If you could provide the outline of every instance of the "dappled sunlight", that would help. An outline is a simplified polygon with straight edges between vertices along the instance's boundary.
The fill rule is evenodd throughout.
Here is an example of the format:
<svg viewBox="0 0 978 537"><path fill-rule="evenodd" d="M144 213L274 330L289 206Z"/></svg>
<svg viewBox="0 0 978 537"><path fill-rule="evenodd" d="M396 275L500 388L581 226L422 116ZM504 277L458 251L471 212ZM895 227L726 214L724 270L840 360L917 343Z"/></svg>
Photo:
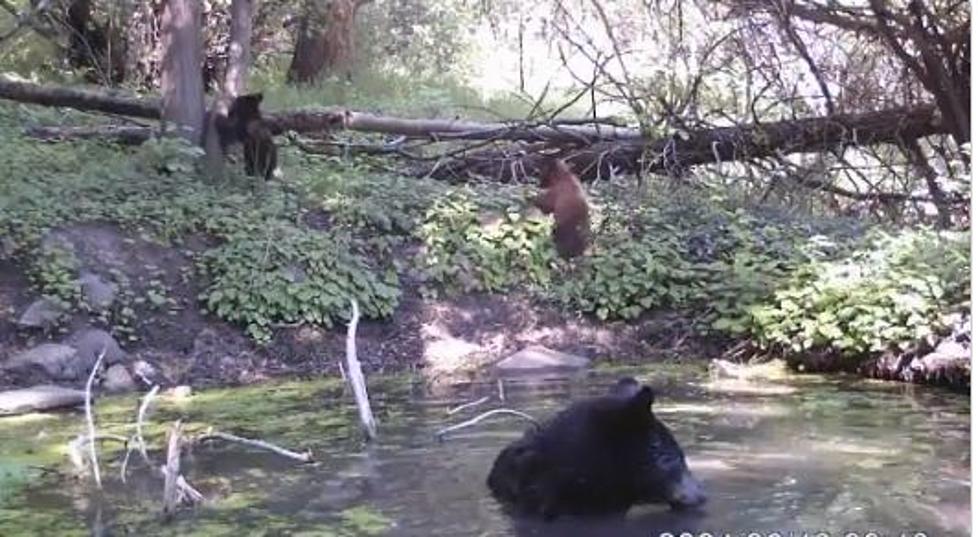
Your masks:
<svg viewBox="0 0 978 537"><path fill-rule="evenodd" d="M878 457L893 457L901 453L903 450L893 447L875 446L868 442L860 443L839 439L828 441L814 441L809 444L811 450L817 452L823 452L852 455L864 455Z"/></svg>
<svg viewBox="0 0 978 537"><path fill-rule="evenodd" d="M723 416L727 418L736 417L755 417L760 418L781 417L789 414L793 411L786 405L755 403L736 403L723 405L658 403L655 407L656 414L677 415L673 419L678 419L685 414L703 414L715 416Z"/></svg>
<svg viewBox="0 0 978 537"><path fill-rule="evenodd" d="M789 395L797 392L798 388L788 385L772 384L761 382L757 382L734 379L728 379L700 383L701 387L711 392L719 393L742 394L749 394L770 396L779 395Z"/></svg>

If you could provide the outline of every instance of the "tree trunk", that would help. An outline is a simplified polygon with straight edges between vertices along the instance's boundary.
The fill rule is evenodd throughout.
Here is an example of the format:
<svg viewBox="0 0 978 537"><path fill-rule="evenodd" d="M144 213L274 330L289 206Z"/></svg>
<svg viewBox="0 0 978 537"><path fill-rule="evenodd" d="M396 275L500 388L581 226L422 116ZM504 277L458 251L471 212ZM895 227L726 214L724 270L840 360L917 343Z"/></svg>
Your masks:
<svg viewBox="0 0 978 537"><path fill-rule="evenodd" d="M356 11L363 2L352 0L331 0L324 6L315 0L307 0L298 28L295 46L287 77L288 82L294 84L306 84L314 82L325 76L334 74L350 80L355 56L355 19Z"/></svg>
<svg viewBox="0 0 978 537"><path fill-rule="evenodd" d="M938 216L938 228L947 229L952 226L952 217L948 205L947 195L940 186L937 173L927 158L918 139L906 140L904 151L909 160L925 180Z"/></svg>
<svg viewBox="0 0 978 537"><path fill-rule="evenodd" d="M229 105L233 98L243 92L247 84L247 77L250 64L253 8L253 0L232 0L231 7L230 35L228 49L228 58L221 90L215 100L210 113L206 117L208 124L206 129L207 135L204 141L208 174L212 177L219 178L223 175L224 157L216 126L217 119L227 115Z"/></svg>
<svg viewBox="0 0 978 537"><path fill-rule="evenodd" d="M68 5L63 23L68 33L68 45L66 53L69 64L73 67L85 70L86 79L106 85L123 82L126 73L124 57L124 39L116 31L116 21L109 14L107 22L99 23L93 16L93 0L71 0Z"/></svg>
<svg viewBox="0 0 978 537"><path fill-rule="evenodd" d="M179 135L196 144L200 143L204 117L204 95L201 71L200 14L199 0L167 0L162 19L162 27L164 55L161 82L163 97L163 116L165 120L174 122L181 127Z"/></svg>
<svg viewBox="0 0 978 537"><path fill-rule="evenodd" d="M320 22L314 0L309 0L300 19L292 58L287 75L287 81L292 84L307 84L316 80L325 62L325 55L323 49L325 45L321 34L310 29L318 27Z"/></svg>
<svg viewBox="0 0 978 537"><path fill-rule="evenodd" d="M251 62L251 48L253 5L252 0L232 0L231 8L230 38L227 64L223 86L223 95L227 101L243 92L247 85L248 70Z"/></svg>
<svg viewBox="0 0 978 537"><path fill-rule="evenodd" d="M138 87L152 87L156 86L161 60L160 39L160 17L155 8L159 0L136 2L128 6L128 11L123 20L125 27L124 31L125 49L125 69L130 81Z"/></svg>

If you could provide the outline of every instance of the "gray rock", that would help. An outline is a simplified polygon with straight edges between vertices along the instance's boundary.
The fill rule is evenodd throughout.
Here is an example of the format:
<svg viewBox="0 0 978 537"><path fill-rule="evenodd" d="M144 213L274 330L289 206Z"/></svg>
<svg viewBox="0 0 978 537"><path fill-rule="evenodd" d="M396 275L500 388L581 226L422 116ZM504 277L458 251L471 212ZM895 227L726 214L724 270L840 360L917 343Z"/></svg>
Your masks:
<svg viewBox="0 0 978 537"><path fill-rule="evenodd" d="M588 366L590 362L587 358L557 351L538 345L534 345L525 348L503 359L495 365L496 369L503 372L528 372L544 370L565 369L580 369Z"/></svg>
<svg viewBox="0 0 978 537"><path fill-rule="evenodd" d="M78 361L76 350L68 345L52 343L45 343L14 355L4 365L5 369L21 371L36 367L42 369L50 378L58 380L77 380L84 372L84 367Z"/></svg>
<svg viewBox="0 0 978 537"><path fill-rule="evenodd" d="M77 331L68 338L67 343L77 351L79 358L85 362L87 370L92 367L101 352L105 351L104 363L110 365L126 361L127 356L111 334L103 330L90 328Z"/></svg>
<svg viewBox="0 0 978 537"><path fill-rule="evenodd" d="M176 401L186 400L190 398L193 392L191 387L187 385L181 385L174 387L168 391L171 398Z"/></svg>
<svg viewBox="0 0 978 537"><path fill-rule="evenodd" d="M38 385L28 388L0 392L0 415L12 415L59 408L76 406L85 403L85 391L73 389L52 385Z"/></svg>
<svg viewBox="0 0 978 537"><path fill-rule="evenodd" d="M58 301L52 298L46 297L41 297L30 304L17 320L17 324L23 327L38 328L49 328L57 324L67 313L67 308Z"/></svg>
<svg viewBox="0 0 978 537"><path fill-rule="evenodd" d="M133 375L147 384L156 384L161 383L160 377L161 377L160 373L156 367L145 360L136 360L131 365Z"/></svg>
<svg viewBox="0 0 978 537"><path fill-rule="evenodd" d="M291 264L281 269L284 276L292 283L302 283L307 280L308 277L305 270L300 266L296 264Z"/></svg>
<svg viewBox="0 0 978 537"><path fill-rule="evenodd" d="M133 391L136 387L134 380L125 366L121 364L117 364L110 366L106 371L102 383L102 388L107 391L113 393L126 392Z"/></svg>
<svg viewBox="0 0 978 537"><path fill-rule="evenodd" d="M83 300L88 307L94 310L102 310L111 306L117 296L118 288L116 284L104 280L96 274L86 272L78 279L78 283L81 289Z"/></svg>
<svg viewBox="0 0 978 537"><path fill-rule="evenodd" d="M954 359L968 359L970 356L970 345L961 343L951 339L946 339L939 344L934 350L932 354Z"/></svg>

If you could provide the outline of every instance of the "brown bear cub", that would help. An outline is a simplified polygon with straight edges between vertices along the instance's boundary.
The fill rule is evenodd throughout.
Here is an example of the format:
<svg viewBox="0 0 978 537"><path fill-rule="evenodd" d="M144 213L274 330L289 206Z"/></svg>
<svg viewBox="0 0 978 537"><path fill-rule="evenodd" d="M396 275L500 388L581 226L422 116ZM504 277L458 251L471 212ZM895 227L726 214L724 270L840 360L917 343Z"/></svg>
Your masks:
<svg viewBox="0 0 978 537"><path fill-rule="evenodd" d="M218 116L214 121L214 125L217 130L222 152L226 154L229 146L235 143L243 143L246 174L251 176L260 175L267 180L271 179L277 164L277 149L270 129L263 119L259 107L263 97L262 92L237 96L231 103L226 117Z"/></svg>
<svg viewBox="0 0 978 537"><path fill-rule="evenodd" d="M591 239L589 208L582 186L578 178L563 160L555 158L547 158L542 167L541 186L544 190L534 199L534 204L545 214L553 214L555 223L553 236L556 248L560 256L565 259L581 255L589 246Z"/></svg>
<svg viewBox="0 0 978 537"><path fill-rule="evenodd" d="M243 143L246 173L253 176L261 174L266 180L270 180L277 165L277 149L270 130L262 118L259 106L263 98L263 93L257 93L237 96L229 108L228 118L235 132L236 138Z"/></svg>

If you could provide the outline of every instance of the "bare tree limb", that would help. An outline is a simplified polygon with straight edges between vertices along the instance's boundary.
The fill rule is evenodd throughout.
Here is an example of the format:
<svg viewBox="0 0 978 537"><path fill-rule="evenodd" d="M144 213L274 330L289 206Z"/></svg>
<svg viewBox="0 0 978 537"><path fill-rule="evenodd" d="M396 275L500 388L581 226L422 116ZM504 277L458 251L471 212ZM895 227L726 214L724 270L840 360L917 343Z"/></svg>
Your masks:
<svg viewBox="0 0 978 537"><path fill-rule="evenodd" d="M273 452L282 456L302 462L307 463L313 461L312 453L308 451L300 453L286 449L259 439L250 439L227 433L210 430L195 439L198 442L204 442L214 439L219 439L242 444Z"/></svg>
<svg viewBox="0 0 978 537"><path fill-rule="evenodd" d="M101 489L101 479L95 439L96 433L92 408L92 392L94 380L104 359L106 350L103 348L98 356L96 361L92 368L86 383L85 412L89 438L93 440L89 442L89 454L93 475L97 488Z"/></svg>

